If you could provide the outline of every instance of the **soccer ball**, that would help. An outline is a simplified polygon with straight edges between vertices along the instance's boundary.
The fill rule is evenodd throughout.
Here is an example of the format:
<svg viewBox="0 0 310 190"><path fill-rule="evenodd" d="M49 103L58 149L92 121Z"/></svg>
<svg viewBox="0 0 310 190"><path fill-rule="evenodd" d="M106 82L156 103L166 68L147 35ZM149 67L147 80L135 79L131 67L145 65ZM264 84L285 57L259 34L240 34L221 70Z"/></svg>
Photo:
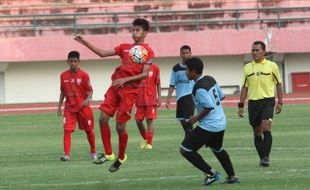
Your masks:
<svg viewBox="0 0 310 190"><path fill-rule="evenodd" d="M129 56L130 60L137 64L139 64L144 63L147 59L148 55L148 51L143 46L139 45L136 45L132 47L129 52Z"/></svg>

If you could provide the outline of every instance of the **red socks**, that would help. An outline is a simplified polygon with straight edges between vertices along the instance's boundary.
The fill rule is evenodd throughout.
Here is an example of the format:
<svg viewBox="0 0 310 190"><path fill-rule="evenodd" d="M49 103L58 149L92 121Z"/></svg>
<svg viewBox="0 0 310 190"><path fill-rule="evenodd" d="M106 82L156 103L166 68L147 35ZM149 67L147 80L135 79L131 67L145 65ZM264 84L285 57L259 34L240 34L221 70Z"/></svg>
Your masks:
<svg viewBox="0 0 310 190"><path fill-rule="evenodd" d="M65 155L70 156L71 140L71 134L72 132L68 130L64 130L64 136L63 140L64 152Z"/></svg>
<svg viewBox="0 0 310 190"><path fill-rule="evenodd" d="M68 130L64 130L64 136L63 140L64 152L65 155L70 156L71 142L71 134L72 132ZM91 153L96 153L95 142L95 135L93 131L91 130L89 131L85 131L87 135L87 138L91 148Z"/></svg>
<svg viewBox="0 0 310 190"><path fill-rule="evenodd" d="M91 153L96 153L95 140L95 135L93 131L94 130L87 130L85 131L86 133L89 144L91 148L91 152L90 150Z"/></svg>
<svg viewBox="0 0 310 190"><path fill-rule="evenodd" d="M112 154L111 137L111 132L108 124L104 124L106 125L101 125L100 129L101 133L102 142L104 146L105 152L106 154L110 155ZM124 160L123 159L125 158L125 154L128 140L128 134L126 131L121 134L119 134L119 150L118 159Z"/></svg>
<svg viewBox="0 0 310 190"><path fill-rule="evenodd" d="M105 124L100 126L101 136L102 142L104 146L105 152L105 154L111 155L112 154L111 137L111 133L110 128L108 124Z"/></svg>
<svg viewBox="0 0 310 190"><path fill-rule="evenodd" d="M127 145L128 138L128 134L126 130L125 132L124 132L121 134L119 134L119 150L118 159L119 159L123 160L125 157L125 153Z"/></svg>
<svg viewBox="0 0 310 190"><path fill-rule="evenodd" d="M147 132L147 139L146 137L147 141L147 144L153 145L152 144L153 137L154 133L154 130L150 132Z"/></svg>

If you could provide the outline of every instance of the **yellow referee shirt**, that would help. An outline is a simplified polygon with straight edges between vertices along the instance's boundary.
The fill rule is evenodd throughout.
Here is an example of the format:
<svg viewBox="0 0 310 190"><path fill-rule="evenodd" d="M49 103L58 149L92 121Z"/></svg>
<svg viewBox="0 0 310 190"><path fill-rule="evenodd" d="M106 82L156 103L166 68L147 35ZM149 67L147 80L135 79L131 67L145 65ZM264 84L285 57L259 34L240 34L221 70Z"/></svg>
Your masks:
<svg viewBox="0 0 310 190"><path fill-rule="evenodd" d="M277 64L273 62L266 59L259 63L256 63L253 59L253 61L245 65L243 71L242 85L248 88L248 98L251 100L256 100L273 97L275 96L275 84L279 84L281 83L281 79L279 71Z"/></svg>

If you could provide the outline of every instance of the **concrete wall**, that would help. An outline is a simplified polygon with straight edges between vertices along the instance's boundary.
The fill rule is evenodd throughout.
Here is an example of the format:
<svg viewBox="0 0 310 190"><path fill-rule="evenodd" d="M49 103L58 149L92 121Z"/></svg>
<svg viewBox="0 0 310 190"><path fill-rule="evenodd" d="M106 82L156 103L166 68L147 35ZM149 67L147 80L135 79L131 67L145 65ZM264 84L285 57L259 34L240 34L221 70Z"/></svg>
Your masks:
<svg viewBox="0 0 310 190"><path fill-rule="evenodd" d="M18 103L41 102L57 102L59 95L59 76L61 72L67 69L67 65L65 61L56 61L52 62L26 62L10 63L5 73L5 103ZM220 85L240 85L241 81L241 76L243 65L243 55L236 55L234 56L201 56L205 65L204 73L213 76ZM119 59L109 59L105 60L96 61L90 60L83 60L79 66L91 75L91 80L94 90L93 100L102 100L105 93L111 82L110 77L112 72L119 64ZM310 54L287 54L285 60L285 76L282 76L286 82L286 86L287 92L291 92L291 72L310 72L310 66L309 62L310 58ZM168 87L169 84L171 68L179 61L179 57L170 57L166 58L157 58L155 61L159 66L161 70L161 77L162 87ZM233 89L227 89L223 88L224 93L229 94L233 94ZM163 96L167 96L167 91L163 91ZM280 69L282 73L282 69L280 65ZM195 54L194 49L192 54Z"/></svg>
<svg viewBox="0 0 310 190"><path fill-rule="evenodd" d="M60 73L69 68L68 67L66 61L56 61L54 62L30 62L26 63L20 62L10 64L5 74L5 97L6 103L16 103L39 102L53 102L58 101L59 93L60 92L59 87L60 83L59 79ZM82 69L89 73L94 90L93 99L98 100L102 99L104 94L111 82L110 77L114 69L118 65L118 61L109 59L108 61L84 61L79 65Z"/></svg>
<svg viewBox="0 0 310 190"><path fill-rule="evenodd" d="M0 103L6 102L5 101L5 88L4 83L5 85L4 76L4 72L1 72L0 70Z"/></svg>
<svg viewBox="0 0 310 190"><path fill-rule="evenodd" d="M263 30L248 30L234 31L224 30L212 31L190 32L153 33L148 34L145 42L150 44L154 51L156 57L167 57L178 56L180 47L185 44L190 45L195 52L196 55L209 56L234 55L241 55L249 52L253 42L257 40L265 41L267 44L267 49L274 52L283 53L305 53L310 52L310 43L305 43L310 37L310 24L303 29L299 29ZM54 36L52 37L38 37L16 38L0 38L1 50L0 59L0 63L32 61L59 61L66 57L68 52L72 50L79 50L84 59L95 60L99 57L89 50L73 40L73 36ZM132 43L131 34L123 34L111 35L85 35L84 38L102 49L110 49L121 43Z"/></svg>
<svg viewBox="0 0 310 190"><path fill-rule="evenodd" d="M53 62L29 62L25 63L21 62L15 63L11 63L8 67L5 74L5 97L6 103L16 103L39 102L53 102L58 101L59 93L59 76L61 72L67 69L67 65L65 61L57 61ZM221 57L215 56L210 57L201 57L205 64L204 74L206 74L214 76L220 85L236 85L240 84L240 73L242 69L242 56L225 56ZM93 100L102 100L104 94L111 82L110 77L112 72L119 64L119 59L106 59L108 60L96 61L82 61L80 65L81 68L89 73L94 90ZM161 77L162 87L168 87L169 85L171 70L174 65L180 60L179 57L170 57L168 58L159 58L154 61L159 65L161 72ZM163 91L163 96L167 96L167 91ZM232 93L230 90L226 93Z"/></svg>
<svg viewBox="0 0 310 190"><path fill-rule="evenodd" d="M243 67L243 63L242 56L207 56L209 57L203 56L198 56L203 59L204 65L204 74L213 76L217 81L221 85L239 85L240 83L241 77L239 73L241 72ZM180 61L179 57L173 57L169 58L160 58L156 59L156 63L160 66L161 72L161 81L162 87L169 87L170 76L172 67L178 62ZM195 55L194 51L193 53L194 57Z"/></svg>

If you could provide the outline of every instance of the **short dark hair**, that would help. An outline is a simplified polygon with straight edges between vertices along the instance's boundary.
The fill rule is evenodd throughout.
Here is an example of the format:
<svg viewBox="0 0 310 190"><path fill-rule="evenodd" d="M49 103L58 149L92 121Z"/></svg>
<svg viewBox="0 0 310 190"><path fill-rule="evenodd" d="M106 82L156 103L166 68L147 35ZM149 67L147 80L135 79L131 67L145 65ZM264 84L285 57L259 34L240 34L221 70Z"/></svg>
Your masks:
<svg viewBox="0 0 310 190"><path fill-rule="evenodd" d="M185 64L187 67L189 71L195 70L197 74L202 74L203 68L203 63L201 59L197 57L192 57L188 59L186 59Z"/></svg>
<svg viewBox="0 0 310 190"><path fill-rule="evenodd" d="M70 53L69 51L68 58L68 59L71 58L77 58L79 61L80 57L80 53L77 51L71 51Z"/></svg>
<svg viewBox="0 0 310 190"><path fill-rule="evenodd" d="M261 45L263 51L264 50L265 51L266 50L266 46L264 42L260 41L256 41L252 44L255 45Z"/></svg>
<svg viewBox="0 0 310 190"><path fill-rule="evenodd" d="M134 20L132 24L134 26L141 26L144 31L149 31L149 27L150 27L149 21L145 20L147 19L140 18L138 18Z"/></svg>
<svg viewBox="0 0 310 190"><path fill-rule="evenodd" d="M182 47L181 45L180 52L183 50L187 50L186 49L190 51L191 53L191 47L187 45L183 45Z"/></svg>

